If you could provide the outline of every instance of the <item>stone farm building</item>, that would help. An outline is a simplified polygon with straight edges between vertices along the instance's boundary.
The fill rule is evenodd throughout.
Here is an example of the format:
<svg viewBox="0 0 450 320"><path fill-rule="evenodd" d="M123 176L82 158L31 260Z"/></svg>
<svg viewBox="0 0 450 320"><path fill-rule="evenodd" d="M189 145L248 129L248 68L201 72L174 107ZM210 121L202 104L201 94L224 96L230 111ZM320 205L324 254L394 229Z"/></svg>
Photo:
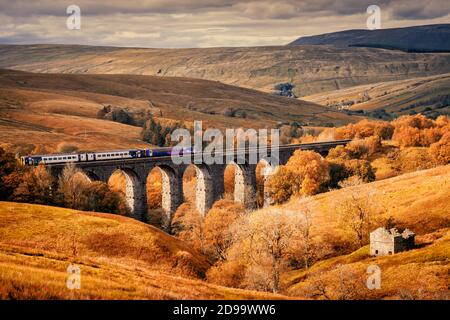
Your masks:
<svg viewBox="0 0 450 320"><path fill-rule="evenodd" d="M375 256L382 256L389 255L408 250L413 249L415 244L415 234L407 228L401 234L397 229L393 228L389 230L381 227L370 233L370 255Z"/></svg>

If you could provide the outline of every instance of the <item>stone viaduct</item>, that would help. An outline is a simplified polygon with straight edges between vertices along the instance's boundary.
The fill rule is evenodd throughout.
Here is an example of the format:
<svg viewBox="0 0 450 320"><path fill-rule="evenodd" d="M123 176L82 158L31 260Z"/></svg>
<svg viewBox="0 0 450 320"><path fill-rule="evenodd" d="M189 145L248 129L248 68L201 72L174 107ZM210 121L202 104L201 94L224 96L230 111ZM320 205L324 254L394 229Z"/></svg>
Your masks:
<svg viewBox="0 0 450 320"><path fill-rule="evenodd" d="M82 170L90 180L99 180L107 183L110 177L118 170L124 174L126 181L125 197L133 218L140 220L145 220L147 213L147 177L154 168L159 168L162 178L162 208L165 214L164 225L169 226L174 212L183 202L183 175L189 164L175 165L170 156L162 157L114 160L83 162L76 163L76 166ZM256 207L256 172L257 164L247 164L252 152L256 153L257 162L265 167L263 176L265 182L273 168L270 163L271 155L269 150L267 157L261 157L257 150L245 152L245 164L238 164L237 158L227 162L223 154L223 164L214 164L208 165L203 163L195 164L192 154L191 165L195 166L197 180L196 191L196 207L201 214L205 215L215 202L223 197L224 191L224 173L227 165L235 165L235 178L234 201L242 203L248 210ZM278 153L278 164L285 165L296 149L316 151L322 155L326 155L330 149L340 145L346 145L350 140L280 146ZM65 165L47 165L55 176L59 176ZM270 201L265 193L265 205Z"/></svg>

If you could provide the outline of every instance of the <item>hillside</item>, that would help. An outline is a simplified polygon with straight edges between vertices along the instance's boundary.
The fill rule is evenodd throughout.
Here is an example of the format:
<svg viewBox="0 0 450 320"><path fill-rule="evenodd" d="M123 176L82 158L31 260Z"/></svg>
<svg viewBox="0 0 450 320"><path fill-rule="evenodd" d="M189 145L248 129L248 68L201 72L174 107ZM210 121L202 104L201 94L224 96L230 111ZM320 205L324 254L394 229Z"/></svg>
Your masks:
<svg viewBox="0 0 450 320"><path fill-rule="evenodd" d="M112 75L38 74L7 70L1 70L0 75L0 135L2 144L10 149L19 151L20 147L29 152L37 146L45 147L49 152L58 149L58 145L63 142L76 146L83 150L91 150L138 147L147 145L138 139L142 128L97 118L97 113L105 106L113 106L126 111L132 115L140 116L148 112L162 121L184 121L191 124L195 120L202 120L204 127L232 128L241 127L274 127L279 121L297 121L303 124L322 125L330 123L337 125L355 121L359 119L312 103L278 96L210 81L197 79L128 75Z"/></svg>
<svg viewBox="0 0 450 320"><path fill-rule="evenodd" d="M307 208L313 209L312 228L313 237L327 241L343 236L335 208L344 199L351 193L360 198L368 197L372 208L380 209L382 220L392 216L397 227L401 229L407 227L415 232L417 249L387 257L372 258L368 254L368 246L346 255L332 257L318 262L310 268L291 271L283 275L287 294L295 296L324 299L323 292L327 290L328 298L341 299L340 294L347 293L347 298L386 299L407 297L450 299L448 295L450 256L450 166L444 166L402 175L397 177L362 185L350 187L317 195L304 200L294 199L280 207L284 210L291 210L298 212ZM369 291L364 286L367 275L367 266L377 264L382 269L382 290ZM327 288L319 294L320 288ZM326 247L325 242L321 247Z"/></svg>
<svg viewBox="0 0 450 320"><path fill-rule="evenodd" d="M337 223L337 218L333 217L334 207L351 192L361 197L369 195L373 205L380 209L384 218L392 216L400 228L410 227L420 236L437 230L444 227L450 227L450 184L450 166L447 165L427 170L418 171L374 182L341 189L316 195L305 200L294 199L280 207L287 210L297 210L312 205L317 212L315 219L317 220L315 228L333 230Z"/></svg>
<svg viewBox="0 0 450 320"><path fill-rule="evenodd" d="M369 246L364 247L350 254L326 260L318 263L307 270L293 271L286 274L284 279L288 294L307 298L328 299L433 299L450 300L448 289L450 283L448 275L450 271L450 228L429 235L429 240L416 249L391 256L374 258L369 255ZM381 285L379 290L368 290L365 285L368 267L374 265L378 266L381 271Z"/></svg>
<svg viewBox="0 0 450 320"><path fill-rule="evenodd" d="M191 249L182 242L149 225L127 218L115 215L83 212L60 208L36 205L0 202L0 299L7 299L247 299L259 299L282 298L281 296L227 288L211 285L199 280L210 265L205 258ZM71 263L79 266L81 270L81 289L72 291L66 288L67 268Z"/></svg>
<svg viewBox="0 0 450 320"><path fill-rule="evenodd" d="M450 54L436 54L408 53L397 51L369 48L322 46L294 46L230 48L180 49L154 49L82 46L68 45L0 45L0 68L46 73L130 74L198 78L218 81L229 84L271 92L276 84L290 82L295 85L294 92L299 97L316 93L365 84L427 76L450 72Z"/></svg>
<svg viewBox="0 0 450 320"><path fill-rule="evenodd" d="M413 113L420 113L434 117L439 114L450 114L450 74L442 74L442 75L418 78L413 78L408 80L384 82L369 85L357 86L351 88L331 91L304 97L302 99L337 109L360 110L371 112L383 110L392 115L407 115Z"/></svg>
<svg viewBox="0 0 450 320"><path fill-rule="evenodd" d="M450 24L439 24L437 25L431 25L384 29L372 30L360 29L362 30L349 30L299 38L288 45L323 45L346 46L371 47L401 50L413 52L450 52Z"/></svg>

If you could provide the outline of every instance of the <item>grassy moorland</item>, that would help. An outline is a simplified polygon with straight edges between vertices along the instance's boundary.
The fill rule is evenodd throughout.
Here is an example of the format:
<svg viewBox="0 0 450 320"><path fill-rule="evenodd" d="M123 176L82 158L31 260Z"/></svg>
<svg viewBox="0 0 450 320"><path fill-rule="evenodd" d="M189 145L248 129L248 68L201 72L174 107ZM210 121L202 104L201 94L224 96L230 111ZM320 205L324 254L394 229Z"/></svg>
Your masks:
<svg viewBox="0 0 450 320"><path fill-rule="evenodd" d="M381 298L386 299L409 298L446 298L448 284L450 208L450 166L436 167L370 183L352 186L306 198L293 197L288 203L249 213L256 217L267 211L303 213L306 209L312 211L311 234L316 246L328 252L308 268L286 270L282 275L280 294L298 298L341 299ZM261 299L284 298L283 296L219 286L209 272L214 269L205 256L192 249L188 244L149 225L117 215L84 212L47 206L0 202L0 251L1 297L23 299L32 298L145 299L198 299ZM385 223L389 218L399 228L407 227L416 232L417 249L388 257L372 258L368 256L368 246L352 251L353 236L342 223L338 207L351 195L356 195L356 199L369 199L374 217L372 228ZM382 291L369 291L364 286L367 267L376 263L382 270ZM82 274L82 289L78 291L66 290L65 283L69 263L80 265ZM206 224L221 236L220 226L211 225L211 219L229 219L230 205L223 203L208 213ZM221 273L221 278L230 277L229 281L233 282L233 267L228 265L229 269ZM245 252L246 248L235 242L239 252ZM292 238L293 244L303 247L298 239ZM203 278L206 273L209 281L205 282ZM245 288L248 284L236 287Z"/></svg>
<svg viewBox="0 0 450 320"><path fill-rule="evenodd" d="M348 115L316 104L204 80L181 78L163 78L152 76L124 75L35 74L17 71L3 70L0 74L0 137L4 148L16 152L30 152L35 148L47 149L47 151L59 151L61 143L70 144L84 150L97 150L146 146L140 139L141 127L127 122L120 123L97 117L98 113L106 106L118 109L136 118L142 119L149 112L161 123L181 122L190 127L195 119L203 121L203 127L228 128L244 127L249 128L274 127L280 121L299 121L303 124L316 125L332 124L341 125L361 119L361 117Z"/></svg>
<svg viewBox="0 0 450 320"><path fill-rule="evenodd" d="M293 271L285 275L286 292L290 295L322 299L450 299L448 288L450 284L448 275L450 271L450 229L446 228L428 235L426 242L421 243L421 248L386 257L369 257L369 246L364 247L350 254L329 259L319 262L307 270ZM368 290L365 286L368 267L374 265L378 266L381 271L381 281L379 290Z"/></svg>
<svg viewBox="0 0 450 320"><path fill-rule="evenodd" d="M90 213L54 207L4 202L0 202L0 298L5 299L266 299L283 298L282 296L221 287L200 280L209 266L206 258L191 249L180 241L153 227L128 218L108 214ZM79 265L81 269L81 289L72 291L66 288L67 274L66 270L70 263Z"/></svg>
<svg viewBox="0 0 450 320"><path fill-rule="evenodd" d="M310 267L286 272L283 276L283 293L301 298L334 299L450 299L448 294L450 262L450 166L441 166L434 169L419 171L380 181L341 189L306 198L293 198L285 204L264 210L286 211L300 213L308 210L312 211L311 222L311 241L322 250L327 247L325 256ZM338 253L348 251L355 237L348 229L348 221L343 220L339 207L349 199L360 204L362 198L370 206L373 217L371 230L384 225L389 221L399 229L408 228L416 233L416 249L391 256L374 258L369 256L369 245L346 254ZM365 284L367 277L367 266L376 264L382 269L382 290L368 290Z"/></svg>
<svg viewBox="0 0 450 320"><path fill-rule="evenodd" d="M337 109L360 110L371 112L383 110L388 114L397 116L406 115L413 113L420 113L433 116L433 112L449 113L450 105L449 107L450 77L449 73L435 76L414 78L398 81L390 81L358 86L339 90L324 92L304 97L302 99L323 105L333 107Z"/></svg>
<svg viewBox="0 0 450 320"><path fill-rule="evenodd" d="M125 48L66 45L1 45L0 50L0 67L4 68L36 72L55 73L124 74L130 74L198 78L218 81L229 84L266 91L271 91L277 83L291 82L295 85L294 92L300 96L365 84L433 75L450 72L450 54L435 54L407 53L398 51L369 48L351 48L328 46L284 46L229 48L167 49Z"/></svg>

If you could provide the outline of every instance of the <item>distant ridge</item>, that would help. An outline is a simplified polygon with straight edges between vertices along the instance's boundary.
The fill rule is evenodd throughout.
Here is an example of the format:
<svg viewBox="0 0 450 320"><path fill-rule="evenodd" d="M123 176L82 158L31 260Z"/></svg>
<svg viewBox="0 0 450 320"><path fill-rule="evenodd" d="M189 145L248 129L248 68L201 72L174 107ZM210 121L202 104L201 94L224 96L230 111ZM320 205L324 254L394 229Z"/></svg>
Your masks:
<svg viewBox="0 0 450 320"><path fill-rule="evenodd" d="M409 52L450 52L450 24L439 24L435 25L415 26L411 27L371 30L349 30L313 36L301 37L288 45L329 45L349 47L371 47L398 50Z"/></svg>

